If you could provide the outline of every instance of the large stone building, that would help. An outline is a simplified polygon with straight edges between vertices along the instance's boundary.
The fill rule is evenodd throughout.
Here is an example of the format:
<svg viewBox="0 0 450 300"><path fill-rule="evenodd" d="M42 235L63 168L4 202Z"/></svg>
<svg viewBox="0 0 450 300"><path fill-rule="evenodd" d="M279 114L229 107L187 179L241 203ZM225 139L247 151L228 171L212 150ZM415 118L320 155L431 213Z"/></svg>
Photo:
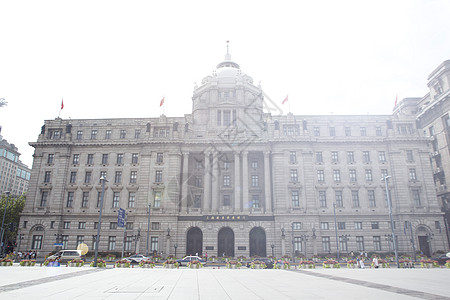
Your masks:
<svg viewBox="0 0 450 300"><path fill-rule="evenodd" d="M385 184L380 178L389 176L388 185L399 252L412 252L413 246L427 254L449 248L443 227L443 214L434 189L434 174L430 164L429 144L434 140L417 127L415 105L418 100L406 99L400 102L393 115L359 116L341 116L281 115L262 90L227 54L224 61L194 89L192 113L181 117L114 119L47 120L36 142L30 143L35 149L30 188L21 221L20 233L24 236L23 248L38 250L41 256L60 248L74 248L83 241L92 249L95 244L102 190L101 175L106 177L99 251L154 252L169 254L199 254L235 256L306 255L336 253L338 244L341 254L353 251L378 252L393 251ZM126 232L117 226L119 207L127 210Z"/></svg>
<svg viewBox="0 0 450 300"><path fill-rule="evenodd" d="M1 125L0 127L0 194L4 194L6 192L10 192L11 195L19 196L27 192L28 187L28 183L30 179L31 174L31 170L25 164L20 161L20 154L17 147L13 144L10 143L2 137L1 132Z"/></svg>

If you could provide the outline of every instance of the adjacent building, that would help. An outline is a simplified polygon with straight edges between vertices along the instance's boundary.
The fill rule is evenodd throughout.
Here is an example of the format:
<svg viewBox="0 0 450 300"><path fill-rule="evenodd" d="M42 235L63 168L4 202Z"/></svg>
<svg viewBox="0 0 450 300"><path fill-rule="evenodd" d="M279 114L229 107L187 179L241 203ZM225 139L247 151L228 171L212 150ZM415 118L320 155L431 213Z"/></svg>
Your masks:
<svg viewBox="0 0 450 300"><path fill-rule="evenodd" d="M21 218L20 232L24 237L23 248L38 250L40 257L59 248L73 249L82 242L94 249L101 203L103 198L103 212L99 250L103 252L147 252L168 255L201 254L211 256L265 256L330 254L357 251L385 253L393 250L387 196L392 200L392 213L400 253L410 253L415 249L429 255L437 250L448 250L441 202L437 198L434 183L439 176L430 163L430 147L438 136L424 131L426 125L417 109L420 99L405 99L397 105L393 115L354 116L281 114L281 110L264 93L227 53L223 62L193 90L191 113L181 117L109 119L58 119L46 121L36 142L29 143L35 148L31 180L26 205ZM117 227L119 208L127 210L126 228ZM104 194L100 178L106 178Z"/></svg>

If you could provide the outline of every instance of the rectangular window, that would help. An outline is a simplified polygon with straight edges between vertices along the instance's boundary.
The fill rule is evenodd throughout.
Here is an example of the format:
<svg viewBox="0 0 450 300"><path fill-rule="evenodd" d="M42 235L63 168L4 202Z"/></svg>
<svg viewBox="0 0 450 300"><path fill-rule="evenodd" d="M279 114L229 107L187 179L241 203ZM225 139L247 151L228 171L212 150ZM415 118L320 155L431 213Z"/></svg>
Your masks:
<svg viewBox="0 0 450 300"><path fill-rule="evenodd" d="M360 207L359 196L359 194L357 190L353 190L351 191L352 197L352 207L356 208Z"/></svg>
<svg viewBox="0 0 450 300"><path fill-rule="evenodd" d="M351 128L349 127L345 127L345 135L347 136L351 136Z"/></svg>
<svg viewBox="0 0 450 300"><path fill-rule="evenodd" d="M354 152L352 151L348 151L347 154L347 162L350 163L354 163L355 161L354 156Z"/></svg>
<svg viewBox="0 0 450 300"><path fill-rule="evenodd" d="M51 171L45 171L44 178L44 183L50 183L51 179Z"/></svg>
<svg viewBox="0 0 450 300"><path fill-rule="evenodd" d="M338 207L343 207L343 202L342 191L335 191L335 195L336 205Z"/></svg>
<svg viewBox="0 0 450 300"><path fill-rule="evenodd" d="M69 182L72 184L76 183L76 178L77 172L75 171L70 173L70 178Z"/></svg>
<svg viewBox="0 0 450 300"><path fill-rule="evenodd" d="M341 181L340 176L340 170L333 170L333 178L334 182L339 182Z"/></svg>
<svg viewBox="0 0 450 300"><path fill-rule="evenodd" d="M133 247L132 248L133 244L133 236L127 236L125 239L125 246L124 244L125 251L132 251Z"/></svg>
<svg viewBox="0 0 450 300"><path fill-rule="evenodd" d="M78 229L85 229L86 227L86 222L79 222L78 225Z"/></svg>
<svg viewBox="0 0 450 300"><path fill-rule="evenodd" d="M339 162L339 158L338 153L337 151L332 151L331 154L331 160L333 163L337 163Z"/></svg>
<svg viewBox="0 0 450 300"><path fill-rule="evenodd" d="M70 222L67 221L63 222L63 229L70 229L70 224L71 222Z"/></svg>
<svg viewBox="0 0 450 300"><path fill-rule="evenodd" d="M155 182L158 183L162 183L162 179L163 171L161 170L157 170L155 173Z"/></svg>
<svg viewBox="0 0 450 300"><path fill-rule="evenodd" d="M290 182L296 183L297 181L298 183L298 176L297 169L291 169L290 172Z"/></svg>
<svg viewBox="0 0 450 300"><path fill-rule="evenodd" d="M83 131L82 130L78 130L77 133L77 137L76 138L77 140L81 140L83 135Z"/></svg>
<svg viewBox="0 0 450 300"><path fill-rule="evenodd" d="M97 138L97 130L92 130L91 133L91 140L96 140Z"/></svg>
<svg viewBox="0 0 450 300"><path fill-rule="evenodd" d="M295 255L299 255L302 251L302 238L300 237L294 237L294 238L293 242L294 246Z"/></svg>
<svg viewBox="0 0 450 300"><path fill-rule="evenodd" d="M82 208L86 208L88 207L89 193L90 192L87 191L83 192L82 197Z"/></svg>
<svg viewBox="0 0 450 300"><path fill-rule="evenodd" d="M38 250L42 248L43 235L33 235L31 248L34 250Z"/></svg>
<svg viewBox="0 0 450 300"><path fill-rule="evenodd" d="M106 130L105 135L105 139L111 139L112 131L110 130Z"/></svg>
<svg viewBox="0 0 450 300"><path fill-rule="evenodd" d="M127 222L125 227L127 231L128 230L133 230L134 224L133 222Z"/></svg>
<svg viewBox="0 0 450 300"><path fill-rule="evenodd" d="M27 228L27 225L28 221L24 221L23 224L23 228ZM51 221L53 222L55 221ZM53 228L52 226L51 228ZM53 223L53 224L54 224L55 223Z"/></svg>
<svg viewBox="0 0 450 300"><path fill-rule="evenodd" d="M194 197L194 208L201 208L201 202L202 204L201 198L202 200L201 194L195 194Z"/></svg>
<svg viewBox="0 0 450 300"><path fill-rule="evenodd" d="M229 170L230 168L230 162L228 161L224 161L223 164L223 169L225 170ZM257 168L257 165L256 166Z"/></svg>
<svg viewBox="0 0 450 300"><path fill-rule="evenodd" d="M63 235L62 238L62 244L63 244L62 248L63 250L68 249L68 245L69 237L68 235Z"/></svg>
<svg viewBox="0 0 450 300"><path fill-rule="evenodd" d="M364 127L360 127L360 130L361 136L366 136L366 128Z"/></svg>
<svg viewBox="0 0 450 300"><path fill-rule="evenodd" d="M259 195L252 195L252 207L255 208L259 208L260 206L259 199Z"/></svg>
<svg viewBox="0 0 450 300"><path fill-rule="evenodd" d="M79 154L74 154L73 157L73 163L74 165L78 165L79 163Z"/></svg>
<svg viewBox="0 0 450 300"><path fill-rule="evenodd" d="M365 177L366 181L371 182L373 181L372 170L370 169L365 169Z"/></svg>
<svg viewBox="0 0 450 300"><path fill-rule="evenodd" d="M259 176L257 175L252 175L251 179L252 181L252 187L258 187L259 185Z"/></svg>
<svg viewBox="0 0 450 300"><path fill-rule="evenodd" d="M379 151L378 154L379 162L386 162L386 158L385 151Z"/></svg>
<svg viewBox="0 0 450 300"><path fill-rule="evenodd" d="M346 223L344 222L338 222L337 225L338 225L338 229L341 230L345 230L346 228Z"/></svg>
<svg viewBox="0 0 450 300"><path fill-rule="evenodd" d="M354 225L355 225L355 229L360 230L362 230L362 222L355 222Z"/></svg>
<svg viewBox="0 0 450 300"><path fill-rule="evenodd" d="M336 135L335 131L335 127L330 127L329 130L330 136L335 136Z"/></svg>
<svg viewBox="0 0 450 300"><path fill-rule="evenodd" d="M230 186L230 175L224 175L223 178L223 186L228 187ZM253 185L253 181L254 179L252 175L252 186L255 186ZM257 178L257 175L253 175L256 176Z"/></svg>
<svg viewBox="0 0 450 300"><path fill-rule="evenodd" d="M422 205L421 206L420 191L418 189L414 189L413 191L412 189L412 192L414 204L417 207L421 207Z"/></svg>
<svg viewBox="0 0 450 300"><path fill-rule="evenodd" d="M322 248L324 252L329 253L331 250L330 237L328 236L324 236L326 237L322 237Z"/></svg>
<svg viewBox="0 0 450 300"><path fill-rule="evenodd" d="M319 191L319 203L320 207L324 208L327 207L326 194L326 192L324 191Z"/></svg>
<svg viewBox="0 0 450 300"><path fill-rule="evenodd" d="M66 206L68 208L72 208L73 206L74 196L74 192L68 192L68 194Z"/></svg>
<svg viewBox="0 0 450 300"><path fill-rule="evenodd" d="M152 222L151 225L151 230L160 230L160 223L158 222Z"/></svg>
<svg viewBox="0 0 450 300"><path fill-rule="evenodd" d="M370 161L370 151L363 151L363 162L365 163L369 163Z"/></svg>
<svg viewBox="0 0 450 300"><path fill-rule="evenodd" d="M255 170L258 168L258 161L257 160L253 160L251 163L251 168Z"/></svg>
<svg viewBox="0 0 450 300"><path fill-rule="evenodd" d="M381 169L381 178L384 178L388 176L388 170L386 169Z"/></svg>
<svg viewBox="0 0 450 300"><path fill-rule="evenodd" d="M382 136L382 132L381 127L376 127L376 136Z"/></svg>
<svg viewBox="0 0 450 300"><path fill-rule="evenodd" d="M347 240L348 242L348 237L346 236L339 236L339 245L340 251L347 252L348 250L348 245Z"/></svg>
<svg viewBox="0 0 450 300"><path fill-rule="evenodd" d="M379 236L373 236L373 241L374 249L375 251L379 251L383 250L381 248L381 237Z"/></svg>
<svg viewBox="0 0 450 300"><path fill-rule="evenodd" d="M231 195L223 195L223 206L228 207L231 205L230 196Z"/></svg>
<svg viewBox="0 0 450 300"><path fill-rule="evenodd" d="M372 207L376 207L375 191L373 190L368 190L368 194L369 206Z"/></svg>
<svg viewBox="0 0 450 300"><path fill-rule="evenodd" d="M109 236L108 241L108 250L111 251L115 250L116 242L116 236Z"/></svg>
<svg viewBox="0 0 450 300"><path fill-rule="evenodd" d="M409 180L413 180L411 181L417 180L416 171L416 169L414 168L410 168L409 171Z"/></svg>
<svg viewBox="0 0 450 300"><path fill-rule="evenodd" d="M100 171L99 181L100 180L103 178L104 178L106 179L107 175L107 171Z"/></svg>
<svg viewBox="0 0 450 300"><path fill-rule="evenodd" d="M371 222L371 228L374 229L379 229L379 222Z"/></svg>
<svg viewBox="0 0 450 300"><path fill-rule="evenodd" d="M354 169L350 169L349 172L349 178L350 182L356 182L357 180L356 174L356 170Z"/></svg>
<svg viewBox="0 0 450 300"><path fill-rule="evenodd" d="M413 151L411 150L406 150L407 157L407 161L414 161Z"/></svg>
<svg viewBox="0 0 450 300"><path fill-rule="evenodd" d="M93 164L94 154L88 154L87 159L87 163L88 165L92 165Z"/></svg>
<svg viewBox="0 0 450 300"><path fill-rule="evenodd" d="M110 222L110 229L117 229L117 222Z"/></svg>
<svg viewBox="0 0 450 300"><path fill-rule="evenodd" d="M195 187L203 187L203 182L202 184L203 178L201 175L197 175L196 174L194 183Z"/></svg>
<svg viewBox="0 0 450 300"><path fill-rule="evenodd" d="M318 127L314 127L313 131L314 129L314 136L320 136L320 128Z"/></svg>
<svg viewBox="0 0 450 300"><path fill-rule="evenodd" d="M76 244L77 246L83 243L84 243L84 235L77 235L77 239Z"/></svg>
<svg viewBox="0 0 450 300"><path fill-rule="evenodd" d="M53 164L54 158L54 154L48 154L47 163L48 164Z"/></svg>
<svg viewBox="0 0 450 300"><path fill-rule="evenodd" d="M104 165L108 164L108 154L102 154L102 164Z"/></svg>
<svg viewBox="0 0 450 300"><path fill-rule="evenodd" d="M150 249L152 252L156 252L157 254L158 250L158 237L151 237Z"/></svg>
<svg viewBox="0 0 450 300"><path fill-rule="evenodd" d="M154 194L154 208L160 208L161 204L161 201L162 195L161 191L155 191Z"/></svg>
<svg viewBox="0 0 450 300"><path fill-rule="evenodd" d="M158 152L156 156L156 162L159 163L163 163L163 154L162 152Z"/></svg>
<svg viewBox="0 0 450 300"><path fill-rule="evenodd" d="M222 115L221 110L218 110L217 113L217 126L221 126L222 125L221 118Z"/></svg>
<svg viewBox="0 0 450 300"><path fill-rule="evenodd" d="M139 155L138 153L132 153L132 164L136 164L138 163Z"/></svg>
<svg viewBox="0 0 450 300"><path fill-rule="evenodd" d="M357 251L363 251L365 250L364 241L364 237L362 236L357 236L356 239Z"/></svg>
<svg viewBox="0 0 450 300"><path fill-rule="evenodd" d="M140 138L140 134L142 132L138 129L136 129L135 132L135 139L139 139Z"/></svg>
<svg viewBox="0 0 450 300"><path fill-rule="evenodd" d="M323 230L329 230L329 223L327 222L320 222L320 229Z"/></svg>
<svg viewBox="0 0 450 300"><path fill-rule="evenodd" d="M97 202L96 207L99 208L100 207L101 197L101 191L98 191L97 196Z"/></svg>
<svg viewBox="0 0 450 300"><path fill-rule="evenodd" d="M322 152L318 152L314 153L317 155L315 155L316 161L316 163L323 163L323 157Z"/></svg>
<svg viewBox="0 0 450 300"><path fill-rule="evenodd" d="M117 155L117 159L116 164L121 165L123 164L124 154L122 153L118 153Z"/></svg>
<svg viewBox="0 0 450 300"><path fill-rule="evenodd" d="M317 170L317 176L318 182L323 183L324 181L324 170Z"/></svg>
<svg viewBox="0 0 450 300"><path fill-rule="evenodd" d="M296 151L290 151L290 154L289 159L290 163L295 164L297 162L297 158Z"/></svg>
<svg viewBox="0 0 450 300"><path fill-rule="evenodd" d="M120 139L125 139L126 137L126 130L120 130Z"/></svg>
<svg viewBox="0 0 450 300"><path fill-rule="evenodd" d="M229 126L231 123L231 112L228 110L224 110L223 113L223 125L225 126Z"/></svg>
<svg viewBox="0 0 450 300"><path fill-rule="evenodd" d="M134 184L137 183L137 171L131 171L130 174L130 183Z"/></svg>
<svg viewBox="0 0 450 300"><path fill-rule="evenodd" d="M92 172L90 171L86 171L85 174L85 178L84 183L86 184L91 183Z"/></svg>
<svg viewBox="0 0 450 300"><path fill-rule="evenodd" d="M300 222L293 222L292 225L293 230L301 230L302 228L302 223Z"/></svg>
<svg viewBox="0 0 450 300"><path fill-rule="evenodd" d="M128 202L128 208L134 208L135 206L135 200L136 194L135 192L131 192L129 193Z"/></svg>
<svg viewBox="0 0 450 300"><path fill-rule="evenodd" d="M120 206L120 192L114 192L113 195L113 208L119 208Z"/></svg>
<svg viewBox="0 0 450 300"><path fill-rule="evenodd" d="M299 196L299 191L295 190L296 191L291 191L291 195L292 205L294 207L300 207Z"/></svg>

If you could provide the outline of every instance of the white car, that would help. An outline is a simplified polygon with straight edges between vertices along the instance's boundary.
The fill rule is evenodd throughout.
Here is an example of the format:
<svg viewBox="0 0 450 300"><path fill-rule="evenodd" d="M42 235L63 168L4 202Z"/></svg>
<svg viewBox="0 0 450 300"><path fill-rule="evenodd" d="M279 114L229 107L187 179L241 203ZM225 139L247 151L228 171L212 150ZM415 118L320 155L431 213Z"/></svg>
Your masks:
<svg viewBox="0 0 450 300"><path fill-rule="evenodd" d="M131 263L139 263L144 260L149 260L149 258L143 255L137 254L133 255L132 255L126 258L125 259L129 261Z"/></svg>
<svg viewBox="0 0 450 300"><path fill-rule="evenodd" d="M186 256L182 259L178 259L177 262L178 262L180 266L185 265L187 265L188 262L193 261L199 261L202 265L206 265L206 260L203 259L198 256Z"/></svg>

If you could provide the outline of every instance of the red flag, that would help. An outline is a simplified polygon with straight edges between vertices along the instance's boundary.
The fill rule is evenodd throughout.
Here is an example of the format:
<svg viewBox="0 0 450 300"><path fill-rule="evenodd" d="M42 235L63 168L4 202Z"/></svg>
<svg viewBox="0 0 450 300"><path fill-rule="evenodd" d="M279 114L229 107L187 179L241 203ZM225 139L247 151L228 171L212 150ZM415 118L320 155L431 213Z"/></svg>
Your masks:
<svg viewBox="0 0 450 300"><path fill-rule="evenodd" d="M63 100L62 98L61 107L61 111L64 107L64 105Z"/></svg>
<svg viewBox="0 0 450 300"><path fill-rule="evenodd" d="M285 96L287 97L283 100L282 104L283 104L288 101L288 96Z"/></svg>
<svg viewBox="0 0 450 300"><path fill-rule="evenodd" d="M163 106L165 98L164 96L160 102L160 107Z"/></svg>

